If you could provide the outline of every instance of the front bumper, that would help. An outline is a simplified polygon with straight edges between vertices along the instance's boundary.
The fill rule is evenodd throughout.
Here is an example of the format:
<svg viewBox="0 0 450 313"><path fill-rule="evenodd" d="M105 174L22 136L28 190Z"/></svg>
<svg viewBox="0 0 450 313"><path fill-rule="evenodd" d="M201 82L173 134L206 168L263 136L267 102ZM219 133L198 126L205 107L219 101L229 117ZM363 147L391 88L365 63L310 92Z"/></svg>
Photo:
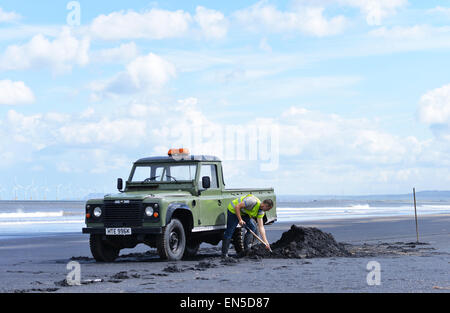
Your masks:
<svg viewBox="0 0 450 313"><path fill-rule="evenodd" d="M139 234L162 234L162 227L131 227L131 231L132 235ZM88 227L82 229L82 233L85 234L101 234L105 235L106 233L106 228L100 227Z"/></svg>

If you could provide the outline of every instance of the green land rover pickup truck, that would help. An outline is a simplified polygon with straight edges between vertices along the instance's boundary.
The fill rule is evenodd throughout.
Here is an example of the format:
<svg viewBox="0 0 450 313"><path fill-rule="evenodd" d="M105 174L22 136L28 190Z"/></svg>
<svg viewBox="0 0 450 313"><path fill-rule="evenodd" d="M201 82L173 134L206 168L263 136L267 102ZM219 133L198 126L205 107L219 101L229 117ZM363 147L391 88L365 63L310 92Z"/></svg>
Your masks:
<svg viewBox="0 0 450 313"><path fill-rule="evenodd" d="M270 224L276 221L276 199L273 188L265 189L226 189L223 177L222 162L215 156L185 154L181 156L169 151L169 156L143 158L134 163L130 175L123 189L123 180L119 178L116 185L120 193L106 196L102 199L89 199L86 204L86 226L82 232L90 235L90 249L95 260L101 262L112 262L117 258L121 249L135 247L140 243L156 248L161 258L176 260L195 255L202 241L216 246L222 239L223 233L226 228L227 208L232 199L251 194L262 200L271 199L274 203L274 208L267 212L264 218L264 224ZM233 236L232 242L237 252L242 252L245 229L238 227Z"/></svg>

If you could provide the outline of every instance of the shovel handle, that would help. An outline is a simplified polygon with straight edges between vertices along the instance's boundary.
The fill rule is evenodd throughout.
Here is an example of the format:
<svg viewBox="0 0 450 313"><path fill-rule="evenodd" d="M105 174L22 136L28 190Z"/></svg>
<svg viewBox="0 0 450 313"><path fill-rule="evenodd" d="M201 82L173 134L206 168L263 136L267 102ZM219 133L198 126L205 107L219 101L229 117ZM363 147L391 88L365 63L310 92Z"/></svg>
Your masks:
<svg viewBox="0 0 450 313"><path fill-rule="evenodd" d="M246 225L245 224L245 228L256 238L262 243L265 245L267 244L255 233ZM270 249L270 244L269 246L269 251L272 252L271 247Z"/></svg>

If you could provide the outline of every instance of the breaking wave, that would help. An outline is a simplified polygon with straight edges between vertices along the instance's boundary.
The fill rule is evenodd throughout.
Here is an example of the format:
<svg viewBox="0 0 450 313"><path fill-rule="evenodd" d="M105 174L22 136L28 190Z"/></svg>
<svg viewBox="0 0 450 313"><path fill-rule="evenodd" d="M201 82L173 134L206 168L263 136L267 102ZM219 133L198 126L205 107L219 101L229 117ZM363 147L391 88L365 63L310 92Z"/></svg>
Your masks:
<svg viewBox="0 0 450 313"><path fill-rule="evenodd" d="M277 208L278 221L304 221L313 220L338 219L368 217L395 216L399 216L414 215L414 210L413 206L371 206L368 204L357 204L345 207L304 207L300 208L290 207L286 208L282 207ZM446 213L450 213L450 206L446 205L423 205L417 207L418 215L433 214Z"/></svg>
<svg viewBox="0 0 450 313"><path fill-rule="evenodd" d="M0 213L0 219L18 219L39 218L58 217L62 217L64 216L64 212L63 211L51 212L23 212L25 211L19 209L16 212Z"/></svg>

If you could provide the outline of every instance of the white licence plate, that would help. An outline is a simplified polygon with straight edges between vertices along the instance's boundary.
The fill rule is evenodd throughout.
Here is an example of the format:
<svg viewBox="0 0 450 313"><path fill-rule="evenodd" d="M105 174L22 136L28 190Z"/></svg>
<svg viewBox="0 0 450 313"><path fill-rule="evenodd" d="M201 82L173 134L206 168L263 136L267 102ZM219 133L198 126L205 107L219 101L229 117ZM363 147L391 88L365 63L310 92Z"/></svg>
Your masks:
<svg viewBox="0 0 450 313"><path fill-rule="evenodd" d="M132 233L131 228L106 228L106 235L131 235Z"/></svg>

